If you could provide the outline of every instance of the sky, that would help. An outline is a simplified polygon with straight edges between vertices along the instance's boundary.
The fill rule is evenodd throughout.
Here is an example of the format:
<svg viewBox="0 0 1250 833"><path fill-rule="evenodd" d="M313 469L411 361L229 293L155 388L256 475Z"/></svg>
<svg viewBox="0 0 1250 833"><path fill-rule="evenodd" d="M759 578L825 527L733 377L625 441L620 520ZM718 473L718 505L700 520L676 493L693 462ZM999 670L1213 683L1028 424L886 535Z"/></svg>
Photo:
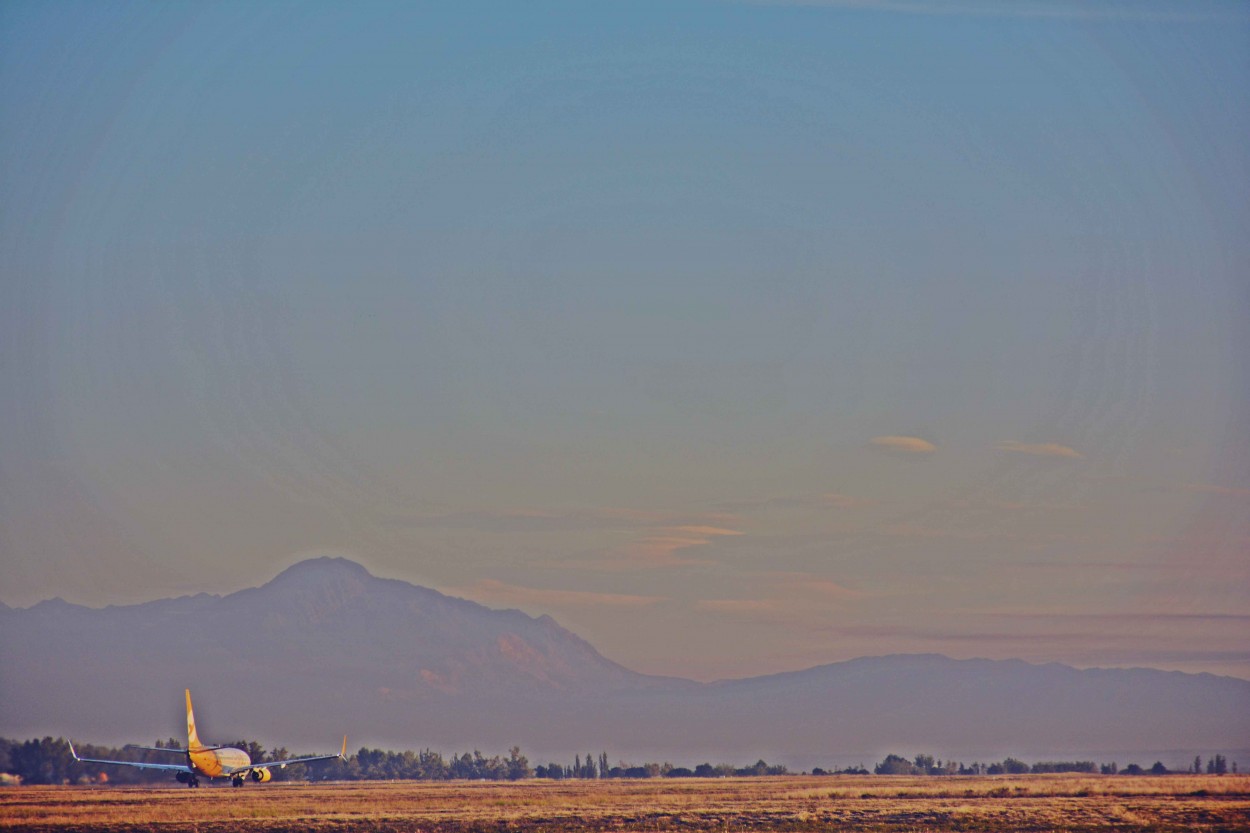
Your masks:
<svg viewBox="0 0 1250 833"><path fill-rule="evenodd" d="M1139 666L1250 676L1250 11L1234 0L1111 2L938 0L598 3L9 2L0 11L0 603L23 607L54 596L91 607L256 586L308 556L346 555L374 571L496 606L550 614L612 659L638 671L711 679L785 671L867 655L916 652L1101 666Z"/></svg>

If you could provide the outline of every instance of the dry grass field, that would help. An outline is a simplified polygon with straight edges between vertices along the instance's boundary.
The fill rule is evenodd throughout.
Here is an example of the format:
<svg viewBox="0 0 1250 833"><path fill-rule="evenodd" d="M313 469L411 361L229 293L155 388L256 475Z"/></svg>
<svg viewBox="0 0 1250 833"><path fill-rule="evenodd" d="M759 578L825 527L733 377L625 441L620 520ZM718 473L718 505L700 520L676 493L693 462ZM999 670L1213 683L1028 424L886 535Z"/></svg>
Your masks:
<svg viewBox="0 0 1250 833"><path fill-rule="evenodd" d="M0 790L0 830L45 831L147 831L208 833L294 831L446 831L450 833L524 831L810 831L1079 831L1102 830L1189 831L1250 831L1250 776L1191 776L1133 777L1075 775L1033 775L1025 776L920 778L846 776L592 781L458 782L358 782L201 788L33 787Z"/></svg>

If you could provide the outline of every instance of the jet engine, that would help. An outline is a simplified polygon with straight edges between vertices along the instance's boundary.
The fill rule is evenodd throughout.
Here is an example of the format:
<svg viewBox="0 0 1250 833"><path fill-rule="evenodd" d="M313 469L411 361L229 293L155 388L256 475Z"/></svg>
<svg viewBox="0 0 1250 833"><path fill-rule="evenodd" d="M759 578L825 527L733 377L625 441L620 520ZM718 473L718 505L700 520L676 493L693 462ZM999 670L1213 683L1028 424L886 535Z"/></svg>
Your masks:
<svg viewBox="0 0 1250 833"><path fill-rule="evenodd" d="M250 776L253 781L264 783L269 781L272 779L272 775L269 769L265 767L251 769Z"/></svg>

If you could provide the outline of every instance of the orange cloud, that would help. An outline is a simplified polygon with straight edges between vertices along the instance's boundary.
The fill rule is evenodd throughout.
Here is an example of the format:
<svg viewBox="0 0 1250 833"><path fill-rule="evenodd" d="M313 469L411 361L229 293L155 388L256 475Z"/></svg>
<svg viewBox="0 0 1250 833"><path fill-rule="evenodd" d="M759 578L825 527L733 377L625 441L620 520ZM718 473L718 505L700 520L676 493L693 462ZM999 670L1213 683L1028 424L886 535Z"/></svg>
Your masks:
<svg viewBox="0 0 1250 833"><path fill-rule="evenodd" d="M1075 459L1082 459L1083 455L1070 447L1056 443L1039 443L1033 444L1014 441L1000 441L994 446L996 450L1037 456L1045 456Z"/></svg>
<svg viewBox="0 0 1250 833"><path fill-rule="evenodd" d="M778 601L769 599L714 599L712 600L700 600L695 603L694 608L698 611L732 614L746 614L773 613L777 608Z"/></svg>
<svg viewBox="0 0 1250 833"><path fill-rule="evenodd" d="M821 503L828 506L841 509L851 509L868 508L876 505L877 501L871 499L863 498L837 493L826 493L820 497Z"/></svg>
<svg viewBox="0 0 1250 833"><path fill-rule="evenodd" d="M892 537L923 539L948 539L979 540L993 537L1000 538L1009 538L1013 536L969 529L937 528L920 526L906 522L881 526L878 530L880 534Z"/></svg>
<svg viewBox="0 0 1250 833"><path fill-rule="evenodd" d="M926 455L932 454L937 450L935 445L919 437L890 435L873 437L869 442L875 448L892 453Z"/></svg>
<svg viewBox="0 0 1250 833"><path fill-rule="evenodd" d="M787 571L753 571L741 574L745 584L760 591L758 595L747 591L747 597L696 600L693 607L696 611L766 624L809 627L828 621L830 616L846 609L845 602L863 597L862 593L847 588L834 581L807 572Z"/></svg>
<svg viewBox="0 0 1250 833"><path fill-rule="evenodd" d="M708 545L712 543L709 538L671 534L658 534L644 537L613 548L597 556L567 559L545 565L557 569L575 569L602 572L626 572L655 569L666 569L691 566L709 566L718 563L711 560L680 556L676 553L689 549Z"/></svg>
<svg viewBox="0 0 1250 833"><path fill-rule="evenodd" d="M670 534L659 534L646 537L617 548L601 563L607 569L624 570L658 568L698 565L708 565L716 563L708 560L677 556L679 552L688 549L707 546L712 543L710 538L698 536Z"/></svg>
<svg viewBox="0 0 1250 833"><path fill-rule="evenodd" d="M611 548L598 557L565 560L553 566L612 572L665 568L714 565L715 561L679 556L681 551L712 545L717 538L744 536L745 532L707 523L695 523L660 525L640 530L645 533L634 540ZM734 520L732 515L719 515L720 520ZM708 520L706 515L697 520Z"/></svg>
<svg viewBox="0 0 1250 833"><path fill-rule="evenodd" d="M616 608L639 608L650 607L664 600L665 597L535 588L509 584L493 579L483 579L466 588L454 589L450 591L483 603L554 608L558 609L611 607Z"/></svg>
<svg viewBox="0 0 1250 833"><path fill-rule="evenodd" d="M417 518L405 518L401 523L417 526L451 528L503 533L530 532L556 532L621 529L645 529L657 527L680 527L686 525L699 525L711 530L737 521L734 515L721 512L698 513L691 515L677 515L621 508L604 508L557 510L523 507L500 509L478 509Z"/></svg>
<svg viewBox="0 0 1250 833"><path fill-rule="evenodd" d="M693 536L740 536L746 534L741 531L711 526L689 525L674 527L674 530L681 533L687 533Z"/></svg>
<svg viewBox="0 0 1250 833"><path fill-rule="evenodd" d="M790 573L780 572L773 574L779 588L789 593L802 594L819 597L828 600L853 598L861 595L858 591L854 591L832 580L821 578L811 574L798 572Z"/></svg>

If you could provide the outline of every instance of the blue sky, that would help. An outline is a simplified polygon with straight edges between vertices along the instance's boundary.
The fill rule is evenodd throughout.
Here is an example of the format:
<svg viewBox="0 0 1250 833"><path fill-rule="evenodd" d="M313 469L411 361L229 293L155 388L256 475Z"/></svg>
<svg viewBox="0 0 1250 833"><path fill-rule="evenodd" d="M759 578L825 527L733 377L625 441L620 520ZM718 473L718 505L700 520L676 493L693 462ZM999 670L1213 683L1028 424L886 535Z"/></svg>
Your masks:
<svg viewBox="0 0 1250 833"><path fill-rule="evenodd" d="M0 11L0 417L0 601L23 606L53 595L97 605L256 585L307 554L344 553L374 570L493 604L552 614L617 660L643 671L731 677L899 650L1250 674L1250 454L1247 373L1250 12L1240 3L918 2L566 4L7 3Z"/></svg>

